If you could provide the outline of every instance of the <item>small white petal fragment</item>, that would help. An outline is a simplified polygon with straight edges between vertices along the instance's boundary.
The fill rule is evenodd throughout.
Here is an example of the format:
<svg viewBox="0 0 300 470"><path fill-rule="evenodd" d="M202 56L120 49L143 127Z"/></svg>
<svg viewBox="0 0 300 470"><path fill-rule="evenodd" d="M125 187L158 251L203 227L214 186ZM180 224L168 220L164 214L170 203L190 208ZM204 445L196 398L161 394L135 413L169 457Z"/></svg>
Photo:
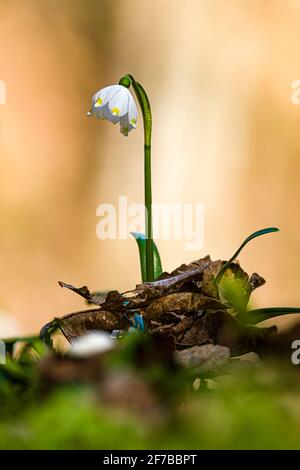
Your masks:
<svg viewBox="0 0 300 470"><path fill-rule="evenodd" d="M120 131L125 137L136 125L138 114L137 108L133 98L129 90L122 85L111 85L100 90L92 97L92 108L87 114L89 117L94 115L99 119L105 119L115 124L119 122L120 124Z"/></svg>
<svg viewBox="0 0 300 470"><path fill-rule="evenodd" d="M88 357L106 352L114 348L115 342L108 333L101 331L93 331L73 341L69 351L69 354L74 357Z"/></svg>
<svg viewBox="0 0 300 470"><path fill-rule="evenodd" d="M128 117L129 122L132 127L132 128L136 128L138 113L136 105L132 97L132 95L130 101L129 99Z"/></svg>

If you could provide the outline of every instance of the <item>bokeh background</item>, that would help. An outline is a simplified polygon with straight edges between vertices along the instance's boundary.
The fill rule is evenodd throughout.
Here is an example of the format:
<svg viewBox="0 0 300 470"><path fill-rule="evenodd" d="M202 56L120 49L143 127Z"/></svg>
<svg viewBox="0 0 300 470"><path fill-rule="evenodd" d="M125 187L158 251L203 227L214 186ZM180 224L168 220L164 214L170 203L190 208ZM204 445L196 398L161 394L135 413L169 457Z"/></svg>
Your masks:
<svg viewBox="0 0 300 470"><path fill-rule="evenodd" d="M300 77L300 0L152 0L5 0L0 1L0 79L7 83L7 103L0 108L0 334L33 333L53 317L84 308L84 304L78 296L58 287L58 280L97 289L130 289L140 280L137 248L132 240L99 241L96 236L96 207L103 202L117 204L119 195L128 195L129 202L141 202L143 198L143 139L142 124L126 140L112 124L86 118L92 96L99 88L117 82L124 73L131 72L146 87L151 100L154 118L153 143L153 184L154 202L205 203L205 245L200 252L186 251L184 241L159 242L164 268L168 270L208 253L214 258L228 258L246 235L257 229L274 225L281 228L281 232L256 240L244 250L239 259L248 272L257 271L267 279L267 284L255 294L254 305L300 305L299 279L300 273L300 184L300 107L291 103L291 83Z"/></svg>

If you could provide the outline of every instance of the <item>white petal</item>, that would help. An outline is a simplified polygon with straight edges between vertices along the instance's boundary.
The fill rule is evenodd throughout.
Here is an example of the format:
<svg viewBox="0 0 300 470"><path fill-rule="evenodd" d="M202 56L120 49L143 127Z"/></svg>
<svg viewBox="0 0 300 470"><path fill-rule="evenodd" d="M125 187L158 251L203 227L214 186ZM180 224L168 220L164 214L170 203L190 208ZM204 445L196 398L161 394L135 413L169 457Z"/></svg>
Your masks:
<svg viewBox="0 0 300 470"><path fill-rule="evenodd" d="M108 107L112 115L121 117L127 114L128 113L129 97L129 92L126 87L121 87L122 89L111 98L108 103Z"/></svg>
<svg viewBox="0 0 300 470"><path fill-rule="evenodd" d="M119 85L113 85L104 88L100 90L93 96L92 101L93 105L96 107L101 107L106 105L110 99L112 99L123 87Z"/></svg>
<svg viewBox="0 0 300 470"><path fill-rule="evenodd" d="M101 108L101 116L103 120L104 119L105 119L113 123L114 124L118 123L120 121L120 117L118 116L113 115L110 111L107 104L105 107ZM99 111L100 111L100 110L98 107Z"/></svg>
<svg viewBox="0 0 300 470"><path fill-rule="evenodd" d="M98 91L93 97L92 99L93 107L100 107L105 105L108 101L107 97L107 93L104 88L103 90Z"/></svg>
<svg viewBox="0 0 300 470"><path fill-rule="evenodd" d="M137 107L133 98L131 94L130 95L129 102L128 117L129 123L134 129L136 126L138 116L138 112Z"/></svg>
<svg viewBox="0 0 300 470"><path fill-rule="evenodd" d="M78 357L88 357L96 354L100 354L105 352L111 349L115 346L115 343L108 333L101 331L93 331L73 341L72 345L69 351L70 355Z"/></svg>

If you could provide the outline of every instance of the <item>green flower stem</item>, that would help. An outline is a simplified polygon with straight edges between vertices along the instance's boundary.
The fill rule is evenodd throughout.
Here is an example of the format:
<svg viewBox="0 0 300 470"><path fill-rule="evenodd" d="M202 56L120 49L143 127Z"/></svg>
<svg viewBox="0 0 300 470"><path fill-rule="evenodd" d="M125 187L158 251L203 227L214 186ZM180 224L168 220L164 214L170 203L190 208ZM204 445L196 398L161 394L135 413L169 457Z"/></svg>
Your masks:
<svg viewBox="0 0 300 470"><path fill-rule="evenodd" d="M128 74L121 78L119 83L128 88L132 85L141 109L143 117L144 129L144 184L145 206L146 257L146 270L147 282L154 280L154 270L153 247L152 210L152 193L151 170L151 144L152 122L151 106L147 95L142 85L135 81L134 76Z"/></svg>

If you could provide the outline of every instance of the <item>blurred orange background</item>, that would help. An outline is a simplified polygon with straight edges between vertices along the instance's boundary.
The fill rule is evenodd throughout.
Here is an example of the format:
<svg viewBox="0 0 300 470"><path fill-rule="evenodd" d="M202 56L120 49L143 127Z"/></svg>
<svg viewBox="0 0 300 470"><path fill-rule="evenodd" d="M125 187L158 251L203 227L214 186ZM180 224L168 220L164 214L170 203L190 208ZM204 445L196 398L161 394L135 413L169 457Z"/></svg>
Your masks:
<svg viewBox="0 0 300 470"><path fill-rule="evenodd" d="M255 293L253 306L300 305L298 282L300 274L300 186L300 107L291 103L291 83L300 77L300 0L230 0L153 0L113 0L2 0L0 4L0 80L6 81L7 103L0 106L0 305L3 335L10 324L9 334L37 332L51 318L86 307L79 297L58 287L57 281L62 280L78 286L87 285L92 289L131 289L140 279L137 249L133 240L99 240L96 236L96 207L103 202L117 204L119 195L127 195L131 203L143 201L143 135L141 117L137 129L126 139L109 123L86 118L92 96L98 89L117 82L124 73L130 72L144 85L150 97L153 111L153 198L156 203L203 203L205 207L205 244L200 252L187 251L184 241L159 241L164 269L169 270L184 262L209 254L214 258L228 258L246 236L254 230L274 225L281 228L281 232L255 240L239 255L240 263L250 273L256 270L267 279L267 284Z"/></svg>

